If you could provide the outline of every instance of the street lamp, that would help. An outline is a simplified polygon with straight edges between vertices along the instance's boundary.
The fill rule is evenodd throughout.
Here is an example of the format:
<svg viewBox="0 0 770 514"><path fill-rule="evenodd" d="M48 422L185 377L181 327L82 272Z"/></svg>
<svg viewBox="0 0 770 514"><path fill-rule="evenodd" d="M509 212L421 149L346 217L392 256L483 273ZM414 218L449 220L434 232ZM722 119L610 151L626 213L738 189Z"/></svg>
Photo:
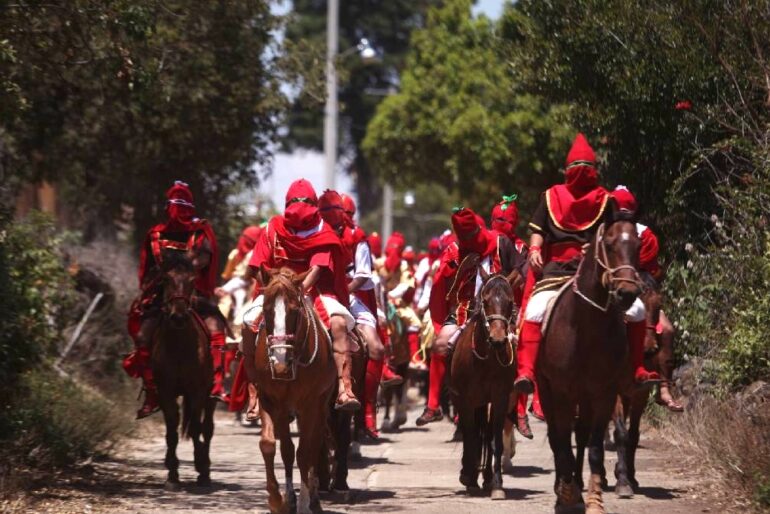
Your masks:
<svg viewBox="0 0 770 514"><path fill-rule="evenodd" d="M337 58L357 51L364 64L370 64L379 60L378 54L367 39L363 38L354 46L338 54L339 0L328 0L327 9L327 48L326 71L326 99L324 115L324 144L325 166L325 185L327 189L334 189L337 158L338 92L338 84L335 63Z"/></svg>

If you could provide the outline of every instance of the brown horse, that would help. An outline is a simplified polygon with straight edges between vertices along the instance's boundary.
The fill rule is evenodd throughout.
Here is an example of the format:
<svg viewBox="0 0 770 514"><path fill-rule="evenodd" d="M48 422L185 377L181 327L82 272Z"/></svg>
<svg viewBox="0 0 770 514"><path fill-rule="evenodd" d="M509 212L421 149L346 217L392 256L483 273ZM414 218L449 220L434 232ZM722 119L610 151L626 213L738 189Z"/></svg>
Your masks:
<svg viewBox="0 0 770 514"><path fill-rule="evenodd" d="M509 328L515 317L515 306L511 281L501 274L490 275L478 266L483 282L474 304L474 310L452 353L449 378L451 382L450 389L452 400L459 414L459 427L462 433L463 445L462 467L460 481L469 493L479 492L478 479L479 471L483 470L483 489L490 492L493 500L505 499L505 493L502 487L502 470L503 430L515 374L515 352L509 334Z"/></svg>
<svg viewBox="0 0 770 514"><path fill-rule="evenodd" d="M173 491L179 488L179 461L176 455L178 440L179 410L176 399L182 395L182 434L191 438L194 445L194 463L198 473L197 484L210 485L210 467L209 450L214 428L213 417L216 401L209 396L213 383L213 364L206 330L202 321L191 308L195 274L191 261L183 256L163 260L163 312L153 336L151 363L159 395L159 401L165 421L167 450L165 460L168 473L166 488Z"/></svg>
<svg viewBox="0 0 770 514"><path fill-rule="evenodd" d="M638 447L640 434L640 421L648 403L650 387L640 388L634 383L631 359L628 359L626 371L617 400L613 420L615 426L614 437L618 458L615 469L616 482L615 491L620 497L631 498L639 486L635 473L635 454ZM645 282L645 288L641 298L645 304L647 329L645 341L646 368L660 373L663 378L670 379L673 369L673 334L665 333L659 335L656 330L659 321L663 296L656 281L648 276Z"/></svg>
<svg viewBox="0 0 770 514"><path fill-rule="evenodd" d="M591 514L604 513L601 488L601 474L604 459L603 436L612 413L629 350L623 315L641 292L640 281L636 269L640 244L634 223L621 218L613 202L604 220L588 247L576 275L554 306L540 346L536 373L543 408L548 426L548 438L556 463L555 491L557 498L556 511L582 504L581 492L582 478L571 447L571 436L574 424L578 448L588 445L591 474L585 511ZM576 411L579 419L575 425Z"/></svg>
<svg viewBox="0 0 770 514"><path fill-rule="evenodd" d="M408 339L408 320L400 316L399 311L391 302L386 302L387 328L390 335L390 362L393 366L396 374L406 379L410 377L409 361L411 357ZM403 384L382 389L382 395L384 406L384 415L381 430L386 433L398 432L401 426L406 423L408 379ZM391 408L395 413L391 419Z"/></svg>
<svg viewBox="0 0 770 514"><path fill-rule="evenodd" d="M351 443L354 439L357 443L359 429L363 424L362 410L355 412L334 409L334 400L338 391L335 389L329 405L329 432L327 436L326 454L322 456L322 460L319 466L319 484L322 490L346 493L350 490L347 481L349 470L348 463ZM368 359L363 336L357 330L353 330L353 345L355 349L351 354L351 377L353 381L353 393L359 398L363 398L366 370ZM328 459L323 458L328 455Z"/></svg>
<svg viewBox="0 0 770 514"><path fill-rule="evenodd" d="M270 512L288 511L296 507L298 513L320 511L320 505L318 481L326 431L328 410L336 382L337 374L333 358L330 336L309 301L304 298L300 287L307 273L298 275L285 268L270 274L270 281L264 290L263 323L259 330L255 347L244 342L244 353L259 390L263 424L260 448L266 467ZM290 417L296 413L299 430L299 446L296 454L301 476L300 497L297 505L293 484L293 471L295 448L290 432ZM277 436L280 441L280 450L285 469L285 497L281 496L274 466Z"/></svg>

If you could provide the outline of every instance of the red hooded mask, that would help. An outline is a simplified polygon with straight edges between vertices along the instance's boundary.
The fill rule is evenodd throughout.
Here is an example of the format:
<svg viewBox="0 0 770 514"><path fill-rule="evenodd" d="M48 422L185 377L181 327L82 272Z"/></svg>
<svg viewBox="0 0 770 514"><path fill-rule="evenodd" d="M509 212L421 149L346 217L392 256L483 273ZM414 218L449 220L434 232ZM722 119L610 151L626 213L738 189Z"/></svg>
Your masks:
<svg viewBox="0 0 770 514"><path fill-rule="evenodd" d="M625 211L633 216L637 212L638 206L635 196L624 186L620 185L610 194L615 201L617 206L620 211Z"/></svg>
<svg viewBox="0 0 770 514"><path fill-rule="evenodd" d="M378 258L382 256L382 243L381 238L377 232L374 232L369 235L367 239L371 250L371 252L374 258Z"/></svg>
<svg viewBox="0 0 770 514"><path fill-rule="evenodd" d="M491 253L494 249L496 241L492 234L487 230L483 219L470 209L466 208L461 208L452 215L452 225L457 238L458 245L460 249L461 261L468 253L478 253L481 257L485 257Z"/></svg>
<svg viewBox="0 0 770 514"><path fill-rule="evenodd" d="M259 226L250 226L245 228L238 240L237 247L239 258L242 259L247 253L253 249L259 236L263 229Z"/></svg>
<svg viewBox="0 0 770 514"><path fill-rule="evenodd" d="M411 246L407 246L404 250L402 254L403 259L410 265L408 266L414 266L416 258L416 254L414 250Z"/></svg>
<svg viewBox="0 0 770 514"><path fill-rule="evenodd" d="M355 226L354 218L357 210L356 205L353 199L349 195L343 194L341 195L342 199L343 209L346 215L346 222L350 228Z"/></svg>
<svg viewBox="0 0 770 514"><path fill-rule="evenodd" d="M165 209L168 216L168 219L165 225L165 230L172 231L188 231L192 225L195 218L195 207L193 201L193 196L188 184L181 181L176 181L166 192L166 196L167 200Z"/></svg>
<svg viewBox="0 0 770 514"><path fill-rule="evenodd" d="M388 239L385 249L385 267L388 272L393 272L401 266L402 254L406 245L404 236L398 232L394 232Z"/></svg>
<svg viewBox="0 0 770 514"><path fill-rule="evenodd" d="M440 238L435 237L430 240L428 245L428 249L427 256L431 264L441 256L442 246Z"/></svg>
<svg viewBox="0 0 770 514"><path fill-rule="evenodd" d="M308 230L318 225L322 219L318 209L318 200L315 191L310 183L304 179L300 179L293 182L290 186L286 195L284 216L285 220L285 225L292 230L297 231L301 231Z"/></svg>
<svg viewBox="0 0 770 514"><path fill-rule="evenodd" d="M598 172L596 168L596 160L594 151L582 133L578 133L568 154L566 162L565 175L565 184L575 198L581 196L598 186Z"/></svg>
<svg viewBox="0 0 770 514"><path fill-rule="evenodd" d="M343 201L341 195L335 191L326 189L319 199L318 204L319 211L324 221L337 231L346 225L346 216L343 207Z"/></svg>
<svg viewBox="0 0 770 514"><path fill-rule="evenodd" d="M568 155L565 173L565 183L551 187L546 192L546 201L550 217L556 226L565 231L577 232L587 229L596 223L603 213L608 199L608 192L602 187L598 185L598 173L595 166L595 154L583 134L578 134Z"/></svg>
<svg viewBox="0 0 770 514"><path fill-rule="evenodd" d="M515 231L518 221L518 210L516 202L516 195L510 196L504 196L502 201L494 206L491 215L491 228L507 236L514 242L517 238Z"/></svg>

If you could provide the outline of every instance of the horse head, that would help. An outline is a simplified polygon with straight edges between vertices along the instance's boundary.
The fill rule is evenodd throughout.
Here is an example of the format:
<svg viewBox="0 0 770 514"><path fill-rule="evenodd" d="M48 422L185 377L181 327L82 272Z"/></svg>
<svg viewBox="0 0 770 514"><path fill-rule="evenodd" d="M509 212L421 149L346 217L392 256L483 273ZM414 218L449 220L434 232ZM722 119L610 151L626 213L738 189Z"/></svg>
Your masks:
<svg viewBox="0 0 770 514"><path fill-rule="evenodd" d="M521 278L518 272L513 272L509 277L499 274L488 274L483 267L478 267L479 273L482 279L482 284L476 301L479 319L486 331L488 343L496 349L508 342L510 324L514 322L515 308L513 289L514 284Z"/></svg>
<svg viewBox="0 0 770 514"><path fill-rule="evenodd" d="M188 316L192 306L192 299L196 274L191 260L185 255L178 252L168 253L164 259L162 265L163 295L163 309L173 325L181 325Z"/></svg>
<svg viewBox="0 0 770 514"><path fill-rule="evenodd" d="M614 200L610 200L610 205L604 222L600 227L594 239L595 243L594 247L587 257L593 257L601 270L601 283L606 288L609 295L609 301L623 311L628 309L642 292L642 282L637 271L639 258L640 242L633 218L633 214L618 208Z"/></svg>
<svg viewBox="0 0 770 514"><path fill-rule="evenodd" d="M263 309L269 361L274 377L290 374L289 379L294 379L297 360L301 350L300 345L304 344L310 324L309 310L305 303L302 287L302 282L308 273L296 274L287 268L269 272L270 279L264 291L264 305Z"/></svg>

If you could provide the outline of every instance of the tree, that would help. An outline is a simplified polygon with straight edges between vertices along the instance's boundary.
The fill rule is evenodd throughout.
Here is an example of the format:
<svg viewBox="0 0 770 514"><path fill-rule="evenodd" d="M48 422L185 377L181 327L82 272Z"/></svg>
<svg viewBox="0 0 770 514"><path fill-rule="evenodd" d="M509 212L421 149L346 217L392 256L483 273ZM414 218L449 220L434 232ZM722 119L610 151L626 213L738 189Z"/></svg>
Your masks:
<svg viewBox="0 0 770 514"><path fill-rule="evenodd" d="M414 181L440 183L459 190L465 199L484 210L488 208L490 200L501 193L537 189L544 183L555 179L559 165L563 160L572 131L566 123L566 109L559 105L548 106L536 96L521 92L498 51L501 42L492 21L483 16L473 19L470 0L453 0L429 11L426 27L413 33L410 53L402 77L401 92L384 100L370 124L363 146L373 165L389 179L404 184ZM525 195L528 202L536 201L536 194Z"/></svg>
<svg viewBox="0 0 770 514"><path fill-rule="evenodd" d="M365 214L378 203L380 188L377 171L371 168L361 148L367 125L383 97L398 87L398 78L409 43L409 36L412 30L423 25L423 15L428 5L435 4L436 0L347 0L340 3L340 30L339 47L342 52L356 45L361 38L368 38L383 56L380 63L365 63L350 55L342 57L336 62L341 79L339 92L340 106L341 154L350 174L354 177L361 209ZM282 141L285 150L290 151L298 147L321 150L323 137L323 106L324 94L321 90L326 43L326 1L314 0L295 0L291 17L286 30L287 44L311 70L310 76L316 78L304 82L288 114L287 131Z"/></svg>
<svg viewBox="0 0 770 514"><path fill-rule="evenodd" d="M35 2L3 2L0 28L0 74L4 81L0 99L2 137L9 152L5 172L27 180L49 179L58 184L90 236L113 233L113 222L127 206L132 209L138 237L159 214L164 188L177 178L191 183L200 212L216 220L223 211L226 197L234 186L256 183L253 166L267 163L281 102L268 48L275 20L266 1L203 2L192 4L178 0L88 1L77 0L60 5Z"/></svg>

